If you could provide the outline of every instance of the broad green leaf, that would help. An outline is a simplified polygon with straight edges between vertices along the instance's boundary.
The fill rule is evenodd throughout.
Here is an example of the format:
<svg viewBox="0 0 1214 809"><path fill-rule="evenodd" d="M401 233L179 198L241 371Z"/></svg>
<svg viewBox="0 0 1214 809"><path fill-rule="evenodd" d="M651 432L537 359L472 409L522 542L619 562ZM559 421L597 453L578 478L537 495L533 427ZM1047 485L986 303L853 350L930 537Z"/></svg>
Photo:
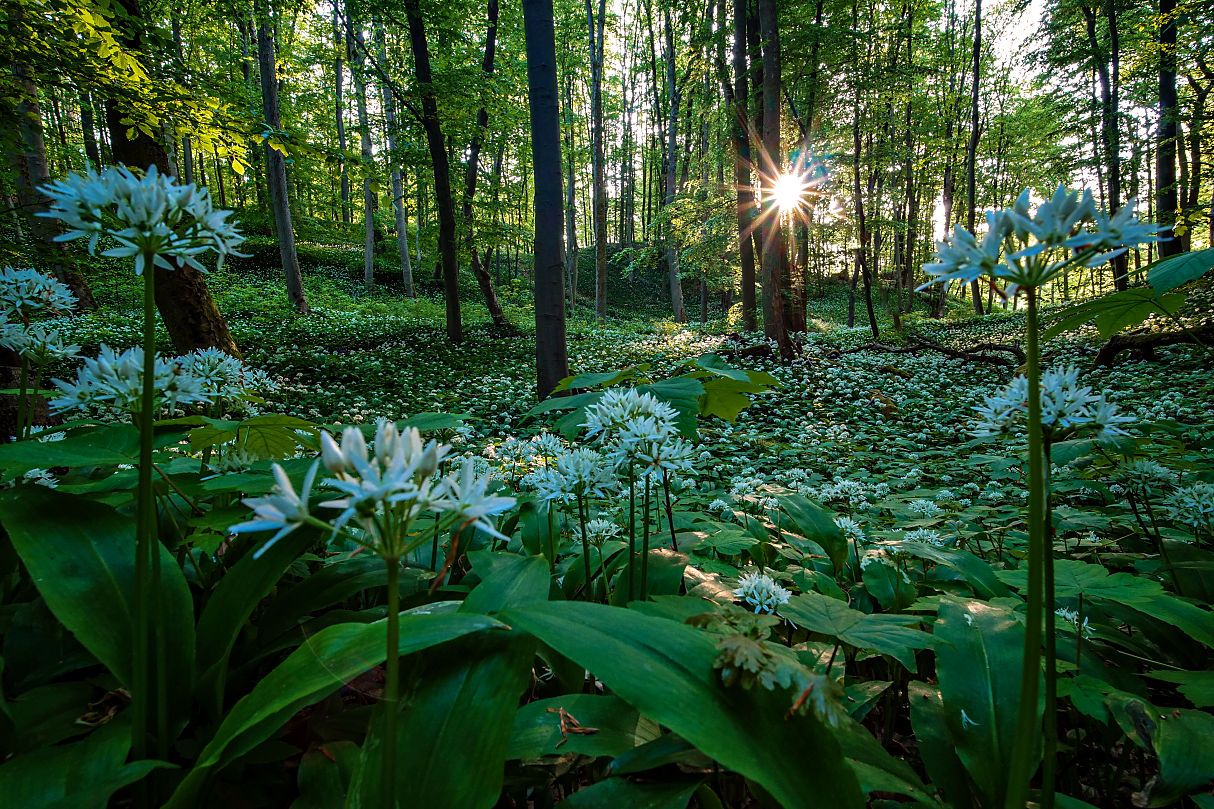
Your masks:
<svg viewBox="0 0 1214 809"><path fill-rule="evenodd" d="M968 551L913 542L898 542L890 545L918 557L944 565L960 573L971 587L978 598L988 599L1010 595L1010 589L996 577L996 573L989 564Z"/></svg>
<svg viewBox="0 0 1214 809"><path fill-rule="evenodd" d="M1104 601L1124 606L1181 629L1206 646L1214 648L1214 613L1200 608L1167 593L1159 582L1126 572L1110 573L1102 566L1073 560L1055 560L1055 598L1072 598L1081 596L1086 600ZM998 578L1023 591L1027 585L1027 570L997 571Z"/></svg>
<svg viewBox="0 0 1214 809"><path fill-rule="evenodd" d="M686 809L692 795L700 784L700 780L690 780L682 779L652 783L633 782L621 777L612 777L575 792L561 802L561 806L571 809L657 809Z"/></svg>
<svg viewBox="0 0 1214 809"><path fill-rule="evenodd" d="M915 616L886 614L870 615L851 608L843 602L816 592L808 592L794 597L779 610L783 617L809 631L831 636L860 649L870 649L892 656L911 671L916 671L914 649L931 648L935 643L931 634L906 626L919 622Z"/></svg>
<svg viewBox="0 0 1214 809"><path fill-rule="evenodd" d="M1182 671L1156 670L1147 674L1154 679L1177 684L1179 692L1198 708L1205 708L1214 707L1214 671Z"/></svg>
<svg viewBox="0 0 1214 809"><path fill-rule="evenodd" d="M638 386L637 390L642 393L650 393L674 407L677 412L676 424L683 437L694 438L697 433L697 415L699 411L699 398L705 394L703 383L696 379L684 376L659 381L651 384Z"/></svg>
<svg viewBox="0 0 1214 809"><path fill-rule="evenodd" d="M584 389L613 386L626 379L633 378L638 372L648 369L647 365L600 373L585 373L567 377L558 382L553 391L555 393L571 389Z"/></svg>
<svg viewBox="0 0 1214 809"><path fill-rule="evenodd" d="M130 728L128 722L118 719L94 731L82 740L70 744L47 747L16 757L0 765L0 798L5 806L26 809L105 809L113 793L140 780L153 770L172 765L152 760L145 760L124 764L130 745Z"/></svg>
<svg viewBox="0 0 1214 809"><path fill-rule="evenodd" d="M498 552L476 551L468 555L475 573L481 576L482 582L473 589L460 608L460 612L488 614L501 610L508 606L517 606L547 599L550 587L550 571L546 558L538 555L528 557Z"/></svg>
<svg viewBox="0 0 1214 809"><path fill-rule="evenodd" d="M713 664L718 654L713 636L688 626L618 608L579 602L551 602L506 611L502 617L508 624L528 632L591 671L615 693L645 715L693 743L701 752L762 785L787 809L829 806L839 809L858 809L866 804L856 781L827 725L813 715L784 717L796 696L785 692L723 687Z"/></svg>
<svg viewBox="0 0 1214 809"><path fill-rule="evenodd" d="M1214 266L1214 248L1192 251L1169 257L1153 263L1147 269L1147 279L1156 294L1164 294L1202 276Z"/></svg>
<svg viewBox="0 0 1214 809"><path fill-rule="evenodd" d="M307 448L296 431L300 431L315 435L320 429L315 423L294 417L274 414L268 414L243 420L238 427L237 443L245 452L262 459L283 458L291 457L302 447Z"/></svg>
<svg viewBox="0 0 1214 809"><path fill-rule="evenodd" d="M751 381L746 371L729 366L722 358L714 354L704 354L693 361L694 366L735 381L746 382Z"/></svg>
<svg viewBox="0 0 1214 809"><path fill-rule="evenodd" d="M908 608L915 600L917 591L915 586L901 569L883 561L876 561L862 567L862 579L866 589L886 611L898 611Z"/></svg>
<svg viewBox="0 0 1214 809"><path fill-rule="evenodd" d="M1201 711L1182 709L1177 712L1160 716L1153 745L1160 762L1159 782L1150 792L1150 807L1173 806L1179 798L1193 792L1207 792L1210 781L1214 779L1214 716Z"/></svg>
<svg viewBox="0 0 1214 809"><path fill-rule="evenodd" d="M942 599L934 632L941 644L936 653L938 676L948 734L959 756L977 787L985 797L983 804L996 805L1006 793L1009 775L1007 765L1014 744L1025 632L1019 618L1010 610L983 602Z"/></svg>
<svg viewBox="0 0 1214 809"><path fill-rule="evenodd" d="M343 623L328 627L310 637L284 661L258 682L253 691L235 704L198 757L194 767L174 792L166 806L176 808L190 805L205 782L211 768L225 763L251 750L274 733L298 710L319 700L345 682L383 662L385 655L386 618L369 624ZM456 614L404 614L400 616L401 655L409 654L472 633L501 626L496 620L483 616Z"/></svg>
<svg viewBox="0 0 1214 809"><path fill-rule="evenodd" d="M0 445L0 468L18 475L35 468L105 466L137 463L139 452L139 432L132 426L119 424L76 431L59 441L21 441Z"/></svg>
<svg viewBox="0 0 1214 809"><path fill-rule="evenodd" d="M920 681L912 681L907 684L907 693L912 727L926 771L932 783L953 809L969 809L973 804L970 787L965 768L958 756L948 732L940 690Z"/></svg>
<svg viewBox="0 0 1214 809"><path fill-rule="evenodd" d="M848 544L842 531L834 522L834 514L820 505L801 495L789 495L777 497L782 511L791 521L801 535L820 546L829 555L836 572L841 571L846 564L848 556Z"/></svg>
<svg viewBox="0 0 1214 809"><path fill-rule="evenodd" d="M642 716L633 708L618 697L587 694L571 694L528 703L517 711L509 744L508 759L527 759L550 755L576 753L592 756L616 756L659 737L660 729L656 723ZM570 732L571 725L566 719L566 731L562 734L560 712L562 708L585 732Z"/></svg>
<svg viewBox="0 0 1214 809"><path fill-rule="evenodd" d="M56 617L124 686L131 686L131 649L135 579L135 521L103 504L41 486L28 486L0 492L0 518L40 594ZM155 620L165 637L168 681L175 686L170 691L170 709L180 717L192 694L195 646L193 604L186 581L175 559L163 545L158 545L161 574L159 592L152 588L153 603L158 605Z"/></svg>
<svg viewBox="0 0 1214 809"><path fill-rule="evenodd" d="M360 752L358 746L351 741L340 741L326 743L305 753L300 760L297 779L299 797L291 805L291 809L343 809L348 789L358 766Z"/></svg>

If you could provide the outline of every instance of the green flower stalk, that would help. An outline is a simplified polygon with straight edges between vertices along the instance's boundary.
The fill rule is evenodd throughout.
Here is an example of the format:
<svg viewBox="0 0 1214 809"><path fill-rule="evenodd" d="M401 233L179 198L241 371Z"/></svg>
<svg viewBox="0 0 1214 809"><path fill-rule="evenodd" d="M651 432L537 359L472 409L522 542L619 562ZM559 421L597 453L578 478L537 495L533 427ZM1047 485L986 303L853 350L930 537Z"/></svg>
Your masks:
<svg viewBox="0 0 1214 809"><path fill-rule="evenodd" d="M1132 200L1110 218L1097 211L1090 192L1068 192L1061 185L1049 199L1030 211L1030 190L1024 191L1010 210L986 213L987 231L981 238L958 225L949 241L938 243L938 262L924 266L924 271L935 278L927 284L958 281L964 285L983 277L1003 295L1024 290L1027 306L1026 337L1026 376L1014 382L1002 397L992 397L980 411L984 414L984 433L1005 431L1022 411L1028 413L1028 542L1025 638L1015 742L1011 756L1009 785L1004 809L1024 809L1035 764L1032 751L1041 729L1036 720L1042 659L1043 620L1046 628L1045 661L1046 700L1045 743L1041 806L1053 809L1056 766L1056 664L1053 634L1053 550L1049 538L1050 529L1047 425L1069 427L1081 418L1076 414L1092 415L1104 435L1117 433L1116 418L1107 404L1090 410L1097 397L1086 399L1089 389L1063 391L1061 382L1048 388L1049 412L1043 414L1043 376L1041 365L1038 295L1041 288L1070 269L1082 266L1096 268L1135 245L1157 240L1158 227L1137 221Z"/></svg>

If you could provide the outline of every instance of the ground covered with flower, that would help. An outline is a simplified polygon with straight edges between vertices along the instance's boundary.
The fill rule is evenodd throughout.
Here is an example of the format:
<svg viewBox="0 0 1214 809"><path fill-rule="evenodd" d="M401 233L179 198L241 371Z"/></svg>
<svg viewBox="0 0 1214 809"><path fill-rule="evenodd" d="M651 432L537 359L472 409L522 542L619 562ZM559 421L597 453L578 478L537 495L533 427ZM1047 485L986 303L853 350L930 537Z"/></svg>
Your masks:
<svg viewBox="0 0 1214 809"><path fill-rule="evenodd" d="M305 247L309 316L289 314L276 277L239 256L209 278L244 360L205 350L173 359L165 333L144 333L137 277L120 278L104 257L87 272L103 308L68 319L66 291L45 276L9 270L0 282L12 291L3 341L24 358L22 385L46 388L57 427L22 412L16 442L0 449L0 516L10 537L3 607L4 755L0 795L83 760L112 762L116 776L92 773L56 793L173 806L325 806L346 803L439 806L999 806L1009 786L1030 582L1026 475L1028 384L1020 369L1025 312L907 318L902 329L847 328L847 289L829 285L810 304L814 328L788 363L758 334L739 333L731 315L685 326L657 319L638 300L601 325L579 315L569 324L570 395L537 402L526 289L502 290L516 333L495 331L477 304L465 305L468 337L453 345L443 335L441 299L403 299L389 286L362 292L352 278L352 249ZM1040 424L1048 444L1053 598L1044 627L1057 669L1044 696L1056 716L1057 806L1214 806L1208 787L1214 772L1214 612L1214 377L1207 348L1178 345L1093 368L1103 337L1089 324L1044 342ZM1198 281L1177 317L1190 328L1209 319L1211 292ZM158 347L150 422L142 383L149 335ZM1047 328L1072 312L1062 304L1043 307ZM982 345L1005 346L995 361L972 358ZM155 491L150 507L131 490Z"/></svg>

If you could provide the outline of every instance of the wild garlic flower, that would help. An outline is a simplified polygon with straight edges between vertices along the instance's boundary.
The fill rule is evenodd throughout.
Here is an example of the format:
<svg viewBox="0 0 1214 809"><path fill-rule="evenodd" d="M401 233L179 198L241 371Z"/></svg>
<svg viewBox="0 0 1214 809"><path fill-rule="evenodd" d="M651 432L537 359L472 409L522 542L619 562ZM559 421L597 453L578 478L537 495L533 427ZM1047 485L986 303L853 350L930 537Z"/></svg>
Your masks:
<svg viewBox="0 0 1214 809"><path fill-rule="evenodd" d="M9 349L36 365L44 365L56 360L66 359L76 356L80 350L80 346L66 344L57 330L45 323L32 323L28 326L21 322L0 323L0 347Z"/></svg>
<svg viewBox="0 0 1214 809"><path fill-rule="evenodd" d="M866 538L862 526L857 521L850 517L844 516L839 516L834 519L834 523L843 533L845 540L857 543L863 543Z"/></svg>
<svg viewBox="0 0 1214 809"><path fill-rule="evenodd" d="M1097 211L1090 191L1069 191L1061 184L1050 198L1031 210L1030 191L1026 189L1009 210L986 213L987 230L981 240L958 224L949 241L938 242L938 261L924 266L924 271L934 278L920 289L939 282L959 281L966 283L985 277L1006 282L1009 293L1019 287L1037 288L1054 279L1068 267L1078 263L1094 267L1139 244L1158 240L1159 227L1138 222L1134 213L1135 204L1132 200L1110 218ZM1086 232L1081 229L1087 223L1095 223L1095 232Z"/></svg>
<svg viewBox="0 0 1214 809"><path fill-rule="evenodd" d="M1214 523L1214 483L1199 482L1178 488L1164 501L1164 509L1168 518L1195 530L1205 529L1209 531Z"/></svg>
<svg viewBox="0 0 1214 809"><path fill-rule="evenodd" d="M219 267L243 240L235 226L225 220L231 212L214 208L208 191L193 184L179 184L152 165L141 179L124 166L115 166L98 173L72 174L41 189L53 200L50 209L39 215L62 220L71 230L55 238L60 241L88 238L88 250L93 253L101 236L106 235L117 241L119 246L104 251L103 256L134 257L136 275L143 274L148 257L156 265L170 271L176 266L171 259L201 271L205 269L196 258L207 251L215 251Z"/></svg>
<svg viewBox="0 0 1214 809"><path fill-rule="evenodd" d="M908 503L908 509L913 513L918 515L923 518L932 518L940 515L941 509L934 502L924 499L917 499Z"/></svg>
<svg viewBox="0 0 1214 809"><path fill-rule="evenodd" d="M569 503L575 502L579 497L604 497L617 489L619 483L607 458L592 449L580 448L557 456L553 466L538 473L535 479L539 496L543 499Z"/></svg>
<svg viewBox="0 0 1214 809"><path fill-rule="evenodd" d="M1132 490L1144 493L1155 493L1175 485L1179 479L1179 474L1157 462L1145 459L1136 459L1124 463L1117 468L1116 477Z"/></svg>
<svg viewBox="0 0 1214 809"><path fill-rule="evenodd" d="M290 479L280 465L276 463L271 467L276 482L269 495L257 498L246 498L241 502L254 511L254 519L231 527L228 531L233 534L277 529L275 535L253 553L254 558L258 558L283 537L308 522L310 516L309 497L319 466L315 461L306 473L301 490L297 493Z"/></svg>
<svg viewBox="0 0 1214 809"><path fill-rule="evenodd" d="M144 355L142 347L130 348L120 353L103 344L96 359L85 359L83 368L78 371L74 382L54 379L53 384L60 390L60 395L51 401L51 409L58 414L71 409L97 406L135 414L141 411ZM180 361L156 355L155 359L153 384L155 391L154 413L165 407L174 408L179 406L207 402L210 397L198 379L184 370Z"/></svg>
<svg viewBox="0 0 1214 809"><path fill-rule="evenodd" d="M1046 371L1041 377L1041 424L1057 433L1083 428L1094 429L1099 439L1106 440L1127 434L1120 425L1133 421L1132 417L1118 414L1116 406L1107 400L1103 393L1095 394L1091 388L1080 383L1078 369L1071 367ZM1028 397L1028 382L1025 376L1017 376L1002 390L988 397L976 410L980 418L975 431L977 436L991 436L1010 432L1022 415L1027 417Z"/></svg>
<svg viewBox="0 0 1214 809"><path fill-rule="evenodd" d="M780 606L788 603L792 593L780 585L766 572L752 570L743 572L738 581L738 587L732 592L736 599L745 602L748 606L753 607L755 613L777 613Z"/></svg>
<svg viewBox="0 0 1214 809"><path fill-rule="evenodd" d="M916 542L941 547L946 547L952 544L952 541L937 531L926 528L921 528L903 532L903 538L905 541Z"/></svg>
<svg viewBox="0 0 1214 809"><path fill-rule="evenodd" d="M1088 619L1085 615L1081 627L1079 621L1079 615L1077 611L1069 608L1059 608L1055 610L1055 615L1067 622L1071 624L1075 631L1080 631L1085 638L1092 634Z"/></svg>
<svg viewBox="0 0 1214 809"><path fill-rule="evenodd" d="M180 358L183 370L197 378L202 386L213 398L229 400L247 398L257 393L275 390L279 385L262 370L249 367L240 360L214 347L196 350Z"/></svg>
<svg viewBox="0 0 1214 809"><path fill-rule="evenodd" d="M585 527L586 539L591 545L601 546L604 542L622 535L620 527L610 520L599 518L586 521ZM580 532L575 533L580 539Z"/></svg>
<svg viewBox="0 0 1214 809"><path fill-rule="evenodd" d="M444 480L444 496L432 502L437 510L452 513L464 524L469 524L498 539L509 540L504 534L500 533L488 518L506 511L516 503L515 498L494 496L488 493L487 488L492 479L487 475L478 475L476 471L476 458L466 457L461 464L458 472L447 476Z"/></svg>
<svg viewBox="0 0 1214 809"><path fill-rule="evenodd" d="M638 428L637 418L653 420L645 425L651 431L665 436L675 432L677 412L673 407L649 393L641 393L634 389L610 389L604 392L598 402L587 407L585 411L585 423L588 437L596 437L602 441L610 441L628 426Z"/></svg>
<svg viewBox="0 0 1214 809"><path fill-rule="evenodd" d="M31 315L42 313L56 314L69 312L75 308L77 302L75 297L67 286L53 277L31 269L16 269L6 265L0 272L0 316L6 319L13 319L27 322Z"/></svg>

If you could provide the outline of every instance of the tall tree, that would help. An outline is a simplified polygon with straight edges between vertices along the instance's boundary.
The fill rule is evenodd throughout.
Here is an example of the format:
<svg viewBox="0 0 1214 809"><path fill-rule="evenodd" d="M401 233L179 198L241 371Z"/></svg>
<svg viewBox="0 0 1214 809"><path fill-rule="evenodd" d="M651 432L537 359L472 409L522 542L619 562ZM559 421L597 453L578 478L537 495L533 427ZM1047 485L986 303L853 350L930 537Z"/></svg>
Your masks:
<svg viewBox="0 0 1214 809"><path fill-rule="evenodd" d="M340 0L332 0L332 16L334 40L334 78L335 122L338 141L340 168L340 197L341 219L344 224L351 225L350 192L349 174L345 155L347 144L344 116L344 54L346 48L341 20Z"/></svg>
<svg viewBox="0 0 1214 809"><path fill-rule="evenodd" d="M433 168L435 200L439 224L438 246L446 306L446 334L451 341L462 341L463 332L459 298L457 238L453 196L451 190L449 157L439 118L425 27L418 0L405 0L405 7L418 87L422 103L422 123Z"/></svg>
<svg viewBox="0 0 1214 809"><path fill-rule="evenodd" d="M982 0L975 0L972 60L970 127L966 156L967 180L967 226L970 231L974 232L977 203L976 186L977 164L977 153L981 132L981 122L979 110L979 98L981 73L982 23ZM977 314L982 315L984 312L979 281L976 279L971 282L973 305Z"/></svg>
<svg viewBox="0 0 1214 809"><path fill-rule="evenodd" d="M355 86L355 95L360 141L361 172L363 176L364 246L364 286L369 289L374 286L374 265L376 233L374 214L377 196L374 190L374 159L367 100L367 81L364 68L364 55L366 50L360 25L354 19L349 1L346 7L347 56Z"/></svg>
<svg viewBox="0 0 1214 809"><path fill-rule="evenodd" d="M269 191L271 211L279 246L280 256L284 271L289 302L295 311L302 313L310 312L303 290L291 211L289 201L284 149L275 143L272 135L265 140L266 183ZM254 0L254 9L257 16L257 45L263 112L267 126L274 131L282 130L276 64L276 47L266 0Z"/></svg>
<svg viewBox="0 0 1214 809"><path fill-rule="evenodd" d="M537 375L537 393L541 399L546 398L560 380L570 375L567 356L562 274L564 261L561 237L563 226L559 111L557 89L554 18L552 0L523 0L523 8L527 61L528 89L535 191L534 202L535 218L534 265Z"/></svg>
<svg viewBox="0 0 1214 809"><path fill-rule="evenodd" d="M664 206L671 206L677 193L676 183L677 165L677 142L682 86L676 77L676 56L674 34L670 15L667 11L664 15L664 30L668 103L668 113L664 161ZM664 239L666 260L669 280L673 317L676 322L687 322L677 251L672 230L668 222Z"/></svg>
<svg viewBox="0 0 1214 809"><path fill-rule="evenodd" d="M500 329L514 331L514 327L506 317L497 298L492 279L479 256L475 241L475 220L473 204L478 176L479 158L488 121L488 111L483 97L482 104L478 110L472 139L468 151L465 178L465 187L462 209L465 231L465 249L469 256L471 269L483 295L494 326ZM492 78L494 71L498 23L498 0L488 0L488 25L482 69L486 82Z"/></svg>
<svg viewBox="0 0 1214 809"><path fill-rule="evenodd" d="M747 0L733 0L733 48L732 52L734 112L733 119L734 169L739 237L739 255L741 267L741 294L743 330L752 331L757 329L755 290L755 259L752 237L754 213L754 199L751 178L752 161L750 144L749 89L747 57Z"/></svg>
<svg viewBox="0 0 1214 809"><path fill-rule="evenodd" d="M591 119L593 162L592 170L593 202L593 223L595 239L596 285L596 315L600 322L605 321L607 309L607 206L605 173L603 103L602 96L605 53L605 34L606 0L598 0L597 20L590 0L585 0L590 51L591 79Z"/></svg>
<svg viewBox="0 0 1214 809"><path fill-rule="evenodd" d="M388 63L384 27L379 23L375 31L381 93L386 125L388 146L388 160L391 166L391 186L393 207L396 225L398 250L400 260L405 297L415 297L412 268L408 242L408 225L397 140L398 128L396 99L388 80Z"/></svg>
<svg viewBox="0 0 1214 809"><path fill-rule="evenodd" d="M781 128L781 59L777 0L758 0L757 9L762 40L763 76L763 138L762 175L764 179L762 224L763 242L761 265L765 336L775 341L783 358L791 359L793 353L784 316L783 291L781 287L782 263L787 256L785 235L777 202L772 191L781 174L782 165Z"/></svg>
<svg viewBox="0 0 1214 809"><path fill-rule="evenodd" d="M1176 174L1177 147L1180 114L1176 85L1177 59L1177 13L1175 0L1159 0L1160 19L1158 88L1159 116L1156 144L1156 217L1158 222L1170 229L1178 220L1179 198ZM1172 238L1159 244L1159 255L1163 257L1179 254L1183 249L1180 239ZM1165 232L1164 236L1171 236L1171 232Z"/></svg>

